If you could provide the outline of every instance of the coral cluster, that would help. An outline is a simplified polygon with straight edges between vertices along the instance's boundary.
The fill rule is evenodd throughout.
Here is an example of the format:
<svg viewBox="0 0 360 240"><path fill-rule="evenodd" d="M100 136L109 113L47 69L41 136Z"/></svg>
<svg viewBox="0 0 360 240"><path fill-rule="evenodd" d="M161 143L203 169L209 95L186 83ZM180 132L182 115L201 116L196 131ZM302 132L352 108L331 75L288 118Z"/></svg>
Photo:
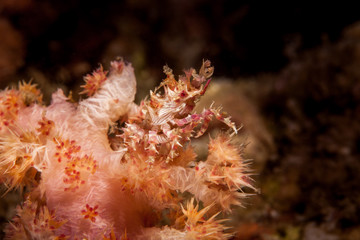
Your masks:
<svg viewBox="0 0 360 240"><path fill-rule="evenodd" d="M17 189L24 191L24 202L17 210L17 214L5 230L7 239L228 239L232 234L218 213L231 211L233 205L241 205L241 199L247 196L243 188L253 189L247 162L241 156L241 148L231 142L231 137L238 132L234 123L218 108L210 107L197 114L193 110L198 100L205 92L214 70L209 61L204 61L198 73L192 68L176 80L170 68L164 67L166 78L139 106L133 102L136 90L136 81L131 65L120 60L112 62L108 73L101 67L85 77L82 93L88 97L76 104L60 90L54 93L50 106L43 105L41 92L31 83L20 83L18 89L6 89L0 93L0 166L1 180L10 190ZM229 127L228 131L210 139L208 159L198 161L190 139L202 136L214 117Z"/></svg>

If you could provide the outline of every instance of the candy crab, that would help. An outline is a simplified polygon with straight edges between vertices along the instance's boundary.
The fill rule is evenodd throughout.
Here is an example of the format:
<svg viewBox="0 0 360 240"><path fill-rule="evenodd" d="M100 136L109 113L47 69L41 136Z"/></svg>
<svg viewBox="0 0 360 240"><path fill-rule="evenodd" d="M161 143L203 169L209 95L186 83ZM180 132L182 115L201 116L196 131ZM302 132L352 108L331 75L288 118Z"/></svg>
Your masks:
<svg viewBox="0 0 360 240"><path fill-rule="evenodd" d="M218 109L211 106L200 113L194 113L195 104L205 92L214 71L209 61L204 61L198 74L193 68L176 80L170 68L164 67L166 78L154 92L138 106L134 102L136 83L131 65L121 60L112 62L108 73L101 67L86 76L83 93L88 97L76 104L59 90L53 94L50 106L43 105L41 92L32 84L21 83L18 89L6 89L0 93L0 166L1 180L9 189L24 189L24 201L17 209L17 214L5 229L6 239L228 239L231 235L216 212L230 212L234 205L241 205L241 199L247 196L243 188L253 188L247 161L242 158L242 149L231 142L232 134L238 133L235 124ZM203 135L213 117L225 123L234 133L223 133L210 140L208 158L198 162L190 140Z"/></svg>
<svg viewBox="0 0 360 240"><path fill-rule="evenodd" d="M221 108L216 109L211 106L209 109L204 109L202 113L198 114L193 112L196 103L205 92L211 80L214 68L210 66L210 61L208 60L203 63L198 75L193 68L186 72L185 76L180 76L179 81L176 81L171 69L165 65L164 72L167 77L154 92L150 91L150 100L142 102L140 106L140 114L134 118L130 119L123 130L124 134L120 137L134 150L136 150L136 145L143 140L144 148L149 151L149 157L147 161L151 164L156 160L165 160L167 163L179 155L178 150L193 137L197 138L203 135L207 129L210 121L215 116L219 120L225 123L237 133L237 130L234 123L230 121L230 117L224 117L224 114L220 112ZM165 149L168 151L163 151L159 154L161 149ZM137 134L133 135L135 128ZM163 93L159 93L162 88ZM155 160L155 156L159 158ZM201 127L195 130L199 126Z"/></svg>

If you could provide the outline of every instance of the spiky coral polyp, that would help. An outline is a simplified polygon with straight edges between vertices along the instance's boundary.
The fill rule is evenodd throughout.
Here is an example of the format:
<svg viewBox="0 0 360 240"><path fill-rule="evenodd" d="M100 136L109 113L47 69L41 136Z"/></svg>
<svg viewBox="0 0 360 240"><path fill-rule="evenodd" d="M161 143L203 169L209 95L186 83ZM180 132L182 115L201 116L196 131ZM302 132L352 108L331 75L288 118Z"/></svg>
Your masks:
<svg viewBox="0 0 360 240"><path fill-rule="evenodd" d="M221 223L227 220L226 219L220 220L216 220L215 218L218 214L213 215L205 220L205 215L212 206L212 204L204 208L199 211L199 205L194 205L194 199L192 198L188 203L185 210L182 206L182 211L184 215L185 220L184 221L185 223L186 239L206 239L210 240L225 239L231 237L231 234L227 233L224 233L224 227Z"/></svg>
<svg viewBox="0 0 360 240"><path fill-rule="evenodd" d="M100 67L91 74L86 75L84 78L86 84L81 86L85 89L80 93L89 95L90 96L94 95L95 93L107 79L107 71L104 71L102 66L100 64Z"/></svg>
<svg viewBox="0 0 360 240"><path fill-rule="evenodd" d="M66 239L65 236L59 235L56 234L56 230L62 226L67 220L59 220L55 218L54 212L52 212L45 206L41 206L28 200L23 203L22 207L17 207L17 215L10 224L6 227L5 231L6 235L6 239L12 240L33 239ZM26 224L23 223L26 222Z"/></svg>
<svg viewBox="0 0 360 240"><path fill-rule="evenodd" d="M241 205L241 199L247 195L242 188L253 188L249 174L248 166L241 155L241 149L232 143L231 136L238 131L234 123L218 108L211 106L199 113L194 112L194 107L207 88L214 70L209 61L204 61L199 73L192 68L177 80L169 67L164 66L165 80L138 107L134 102L136 83L132 67L121 60L112 62L108 72L101 67L85 77L84 93L89 97L74 104L59 90L53 94L50 106L42 105L41 94L33 84L21 83L18 90L8 89L0 92L0 165L1 181L7 184L9 190L16 188L27 189L23 205L17 209L17 215L6 229L7 239L215 239L228 239L230 235L224 222L215 212L230 212L234 205ZM191 139L203 136L213 117L226 124L233 133L221 134L210 141L208 159L199 160L191 144ZM122 128L119 123L126 119ZM184 197L191 194L190 200ZM112 137L107 136L111 131Z"/></svg>
<svg viewBox="0 0 360 240"><path fill-rule="evenodd" d="M15 188L22 187L26 186L31 188L37 185L36 175L38 171L35 168L35 162L39 156L43 153L44 149L40 144L39 140L37 136L34 132L28 132L16 133L11 131L9 134L2 136L0 144L0 172L2 176L3 181L7 186L11 190Z"/></svg>

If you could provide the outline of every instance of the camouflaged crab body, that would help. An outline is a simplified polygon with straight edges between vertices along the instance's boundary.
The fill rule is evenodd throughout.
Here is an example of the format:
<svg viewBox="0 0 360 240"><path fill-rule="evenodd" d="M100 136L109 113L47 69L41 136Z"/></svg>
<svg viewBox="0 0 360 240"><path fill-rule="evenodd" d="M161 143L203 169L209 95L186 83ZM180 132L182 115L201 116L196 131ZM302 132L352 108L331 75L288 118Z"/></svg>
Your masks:
<svg viewBox="0 0 360 240"><path fill-rule="evenodd" d="M127 128L122 136L132 147L142 139L145 138L146 149L149 150L149 163L155 162L154 156L159 153L159 151L164 144L168 145L168 151L162 154L167 163L178 156L177 149L182 146L187 142L189 142L191 137L200 137L206 130L210 121L214 115L220 120L225 123L236 131L235 125L231 122L229 118L224 118L220 112L220 109L206 109L200 114L193 114L193 110L200 97L204 94L207 87L210 82L210 78L214 70L209 61L205 61L200 71L199 75L192 69L187 72L185 76L181 76L178 82L176 81L172 72L168 67L164 66L164 71L168 76L154 92L150 91L150 100L141 103L140 110L140 115L130 123L127 124ZM132 136L132 134L134 129L138 129L138 136ZM201 128L195 133L195 128L201 125ZM163 94L158 93L160 88L163 88ZM206 81L205 85L201 84Z"/></svg>

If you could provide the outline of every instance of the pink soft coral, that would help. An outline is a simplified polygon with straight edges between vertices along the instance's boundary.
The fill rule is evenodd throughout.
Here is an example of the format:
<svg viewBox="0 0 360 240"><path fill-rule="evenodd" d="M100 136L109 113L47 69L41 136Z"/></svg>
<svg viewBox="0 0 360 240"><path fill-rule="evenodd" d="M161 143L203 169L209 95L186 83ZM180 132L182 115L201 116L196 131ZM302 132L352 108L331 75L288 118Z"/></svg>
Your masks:
<svg viewBox="0 0 360 240"><path fill-rule="evenodd" d="M137 106L134 102L136 83L132 67L122 61L114 61L108 74L101 67L92 74L85 77L84 92L90 97L74 104L59 89L53 96L50 106L41 105L41 94L34 85L22 84L18 90L5 90L0 93L0 165L1 179L10 189L27 187L26 201L18 210L18 216L6 227L7 239L121 239L206 239L227 239L230 235L220 220L207 216L208 209L230 212L232 205L241 205L240 198L244 197L243 187L252 187L247 166L242 158L240 149L231 143L231 134L221 134L210 142L208 160L199 162L195 161L196 156L190 143L191 138L203 135L210 121L214 117L228 125L233 132L237 132L234 123L217 108L210 107L201 113L193 113L194 105L205 92L213 72L209 61L205 61L198 74L192 68L176 81L170 68L164 67L166 78L154 92L150 92L150 98ZM188 192L205 206L202 210L191 200L184 209L181 204L184 192ZM117 124L123 120L127 120L121 129ZM168 222L161 227L160 222ZM114 136L109 138L109 131Z"/></svg>

